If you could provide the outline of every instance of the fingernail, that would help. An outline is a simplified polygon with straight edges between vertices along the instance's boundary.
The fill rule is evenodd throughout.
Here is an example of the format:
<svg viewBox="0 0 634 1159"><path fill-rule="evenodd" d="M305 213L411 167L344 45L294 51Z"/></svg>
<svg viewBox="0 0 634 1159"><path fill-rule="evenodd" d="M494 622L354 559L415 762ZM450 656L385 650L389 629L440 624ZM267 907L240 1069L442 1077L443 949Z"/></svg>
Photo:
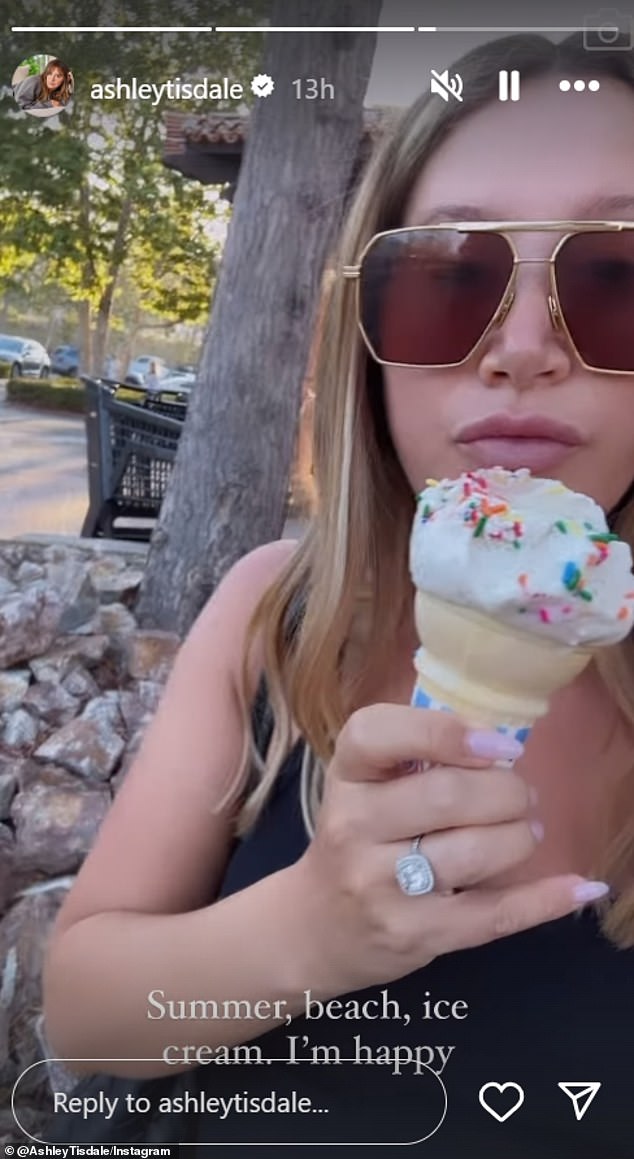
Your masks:
<svg viewBox="0 0 634 1159"><path fill-rule="evenodd" d="M609 885L603 882L597 881L588 881L575 886L573 890L573 899L580 904L585 904L599 899L606 896L610 891Z"/></svg>
<svg viewBox="0 0 634 1159"><path fill-rule="evenodd" d="M543 840L545 832L543 824L539 820L534 820L530 822L530 828L535 838L539 843Z"/></svg>
<svg viewBox="0 0 634 1159"><path fill-rule="evenodd" d="M495 731L481 730L472 730L466 733L466 744L472 755L485 759L506 759L511 760L516 759L524 753L524 747L520 742L510 735Z"/></svg>

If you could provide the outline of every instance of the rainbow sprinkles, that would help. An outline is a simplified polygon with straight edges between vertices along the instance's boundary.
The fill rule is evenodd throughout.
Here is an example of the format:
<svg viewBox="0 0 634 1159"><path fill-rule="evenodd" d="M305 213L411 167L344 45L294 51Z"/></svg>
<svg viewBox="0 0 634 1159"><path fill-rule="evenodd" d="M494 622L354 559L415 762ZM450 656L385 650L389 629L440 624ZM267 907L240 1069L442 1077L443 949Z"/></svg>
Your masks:
<svg viewBox="0 0 634 1159"><path fill-rule="evenodd" d="M550 635L573 645L613 642L628 634L634 615L634 583L630 547L608 528L603 510L590 498L570 490L557 481L532 477L527 469L508 471L498 467L489 470L465 473L456 479L430 480L417 498L417 509L410 546L410 566L416 587L500 618L524 629Z"/></svg>

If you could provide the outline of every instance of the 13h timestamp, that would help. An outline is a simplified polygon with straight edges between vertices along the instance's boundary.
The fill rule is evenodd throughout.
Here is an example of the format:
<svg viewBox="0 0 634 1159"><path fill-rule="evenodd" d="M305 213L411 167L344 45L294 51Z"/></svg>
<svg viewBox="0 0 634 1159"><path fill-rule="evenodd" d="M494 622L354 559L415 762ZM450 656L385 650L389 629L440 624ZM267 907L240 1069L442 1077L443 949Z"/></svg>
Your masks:
<svg viewBox="0 0 634 1159"><path fill-rule="evenodd" d="M295 92L296 99L300 99L313 100L318 99L323 100L327 99L331 100L335 98L335 86L324 77L317 78L299 78L291 82Z"/></svg>

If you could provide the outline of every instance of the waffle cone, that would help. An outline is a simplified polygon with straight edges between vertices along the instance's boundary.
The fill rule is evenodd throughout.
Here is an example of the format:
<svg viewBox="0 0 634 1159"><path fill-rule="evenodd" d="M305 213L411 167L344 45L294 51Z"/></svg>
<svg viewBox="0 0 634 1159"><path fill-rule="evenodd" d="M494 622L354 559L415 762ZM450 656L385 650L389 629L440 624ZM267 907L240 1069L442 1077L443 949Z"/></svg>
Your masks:
<svg viewBox="0 0 634 1159"><path fill-rule="evenodd" d="M418 591L415 600L415 617L419 638L423 643L415 658L418 685L427 694L458 714L469 723L481 727L496 727L506 725L517 728L529 727L548 711L550 696L571 681L589 664L593 654L590 649L570 646L535 634L519 631L483 614Z"/></svg>

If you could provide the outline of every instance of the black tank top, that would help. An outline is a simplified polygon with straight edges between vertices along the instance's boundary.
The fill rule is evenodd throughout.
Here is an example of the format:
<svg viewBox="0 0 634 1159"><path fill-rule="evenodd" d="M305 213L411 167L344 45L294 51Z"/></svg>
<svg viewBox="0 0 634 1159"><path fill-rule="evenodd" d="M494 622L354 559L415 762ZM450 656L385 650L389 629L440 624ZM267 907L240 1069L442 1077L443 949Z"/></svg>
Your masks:
<svg viewBox="0 0 634 1159"><path fill-rule="evenodd" d="M374 1001L365 1009L379 1017L344 1020L299 1018L257 1040L267 1058L289 1058L289 1036L295 1036L297 1058L316 1058L311 1049L320 1044L339 1048L339 1058L374 1061L290 1066L277 1063L245 1067L244 1089L260 1097L281 1087L329 1108L329 1113L304 1113L303 1135L297 1133L298 1115L276 1117L274 1137L280 1143L311 1138L313 1147L285 1147L284 1153L309 1156L338 1154L337 1142L364 1142L347 1153L377 1156L419 1155L425 1159L629 1159L634 1155L634 1101L632 1093L634 1034L634 950L617 950L602 934L593 908L477 948L441 956L424 968L395 982L342 997L343 1011L361 1012L360 1002ZM308 843L298 797L303 742L299 742L282 767L273 794L253 830L234 849L220 894L224 898L297 861ZM600 1089L579 1120L572 1101L558 1083L601 1083ZM263 1116L246 1114L239 1124L239 1133L224 1138L261 1140ZM263 684L255 704L261 740L266 743L272 725ZM424 1000L458 1002L452 1018L422 1018L434 1010ZM446 1112L441 1126L424 1141L405 1148L398 1143L423 1139L440 1120L444 1107L442 1088L423 1063L440 1072L446 1091ZM479 1102L479 1090L493 1082L484 1097L500 1118L493 1117ZM200 1139L218 1137L214 1115ZM397 1011L388 1001L398 1002L398 1013L411 1015L409 1024L389 1017ZM521 1095L509 1082L523 1089L523 1101L515 1113L503 1118ZM243 1152L247 1155L270 1154L267 1146ZM215 1075L206 1088L219 1090ZM238 1088L233 1066L230 1087ZM395 1051L410 1046L411 1056ZM258 955L255 943L245 951ZM368 1146L380 1139L391 1144ZM448 1005L436 1008L446 1016ZM244 1149L231 1147L232 1156Z"/></svg>

